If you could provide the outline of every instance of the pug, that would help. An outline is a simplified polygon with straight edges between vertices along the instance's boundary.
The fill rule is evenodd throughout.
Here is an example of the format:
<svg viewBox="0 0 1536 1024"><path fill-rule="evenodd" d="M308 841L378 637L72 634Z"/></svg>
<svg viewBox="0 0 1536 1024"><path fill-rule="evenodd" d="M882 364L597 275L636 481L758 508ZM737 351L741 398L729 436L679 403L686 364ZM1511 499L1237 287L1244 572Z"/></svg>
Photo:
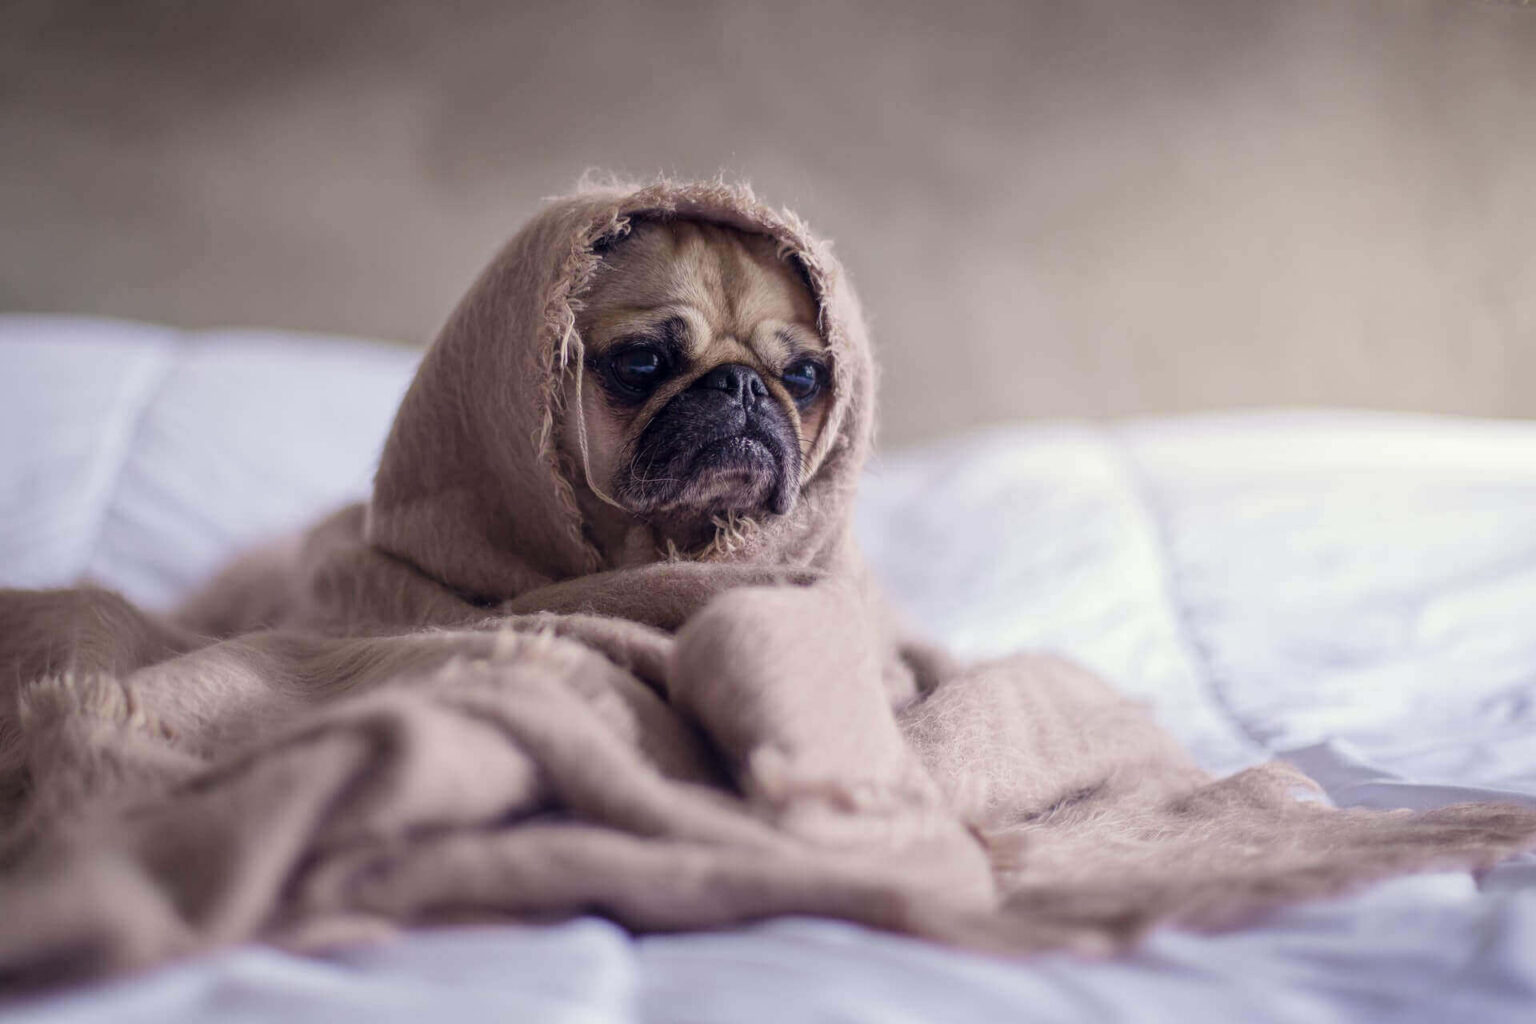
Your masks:
<svg viewBox="0 0 1536 1024"><path fill-rule="evenodd" d="M782 255L773 239L706 222L677 219L638 222L625 236L600 248L600 262L577 306L576 325L584 349L581 367L564 383L566 409L579 409L579 416L565 416L560 443L589 529L617 567L655 560L658 552L693 553L708 545L724 525L789 513L800 491L802 467L823 425L830 399L828 347L818 328L818 307L802 270Z"/></svg>

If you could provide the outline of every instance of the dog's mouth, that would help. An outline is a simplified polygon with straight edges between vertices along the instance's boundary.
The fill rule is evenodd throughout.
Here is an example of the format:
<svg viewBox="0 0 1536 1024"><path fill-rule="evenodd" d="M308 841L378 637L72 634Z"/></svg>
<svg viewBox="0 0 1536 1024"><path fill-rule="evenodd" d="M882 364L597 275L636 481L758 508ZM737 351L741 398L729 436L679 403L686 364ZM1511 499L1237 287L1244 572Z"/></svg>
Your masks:
<svg viewBox="0 0 1536 1024"><path fill-rule="evenodd" d="M703 445L693 460L694 469L708 469L713 466L723 470L734 468L744 469L766 462L776 469L777 457L765 439L749 434L723 438Z"/></svg>
<svg viewBox="0 0 1536 1024"><path fill-rule="evenodd" d="M781 474L780 460L772 447L762 438L750 435L739 435L707 443L699 448L688 469L685 504L715 512L746 511L763 507L771 507Z"/></svg>
<svg viewBox="0 0 1536 1024"><path fill-rule="evenodd" d="M662 421L644 433L619 487L620 496L630 509L644 515L692 513L706 518L728 513L769 512L780 515L790 510L798 493L799 447L769 426L749 423L744 431L700 437L692 430L679 430Z"/></svg>

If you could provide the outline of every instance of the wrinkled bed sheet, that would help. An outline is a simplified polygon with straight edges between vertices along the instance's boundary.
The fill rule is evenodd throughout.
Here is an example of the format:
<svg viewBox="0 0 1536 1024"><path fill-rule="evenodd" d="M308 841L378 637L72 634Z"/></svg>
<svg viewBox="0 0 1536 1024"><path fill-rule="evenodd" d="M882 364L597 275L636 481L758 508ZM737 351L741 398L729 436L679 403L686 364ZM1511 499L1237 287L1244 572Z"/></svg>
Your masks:
<svg viewBox="0 0 1536 1024"><path fill-rule="evenodd" d="M865 548L894 598L959 653L974 657L1039 646L1068 652L1146 701L1210 770L1227 771L1278 753L1299 763L1342 805L1425 808L1468 799L1536 800L1536 425L1363 413L1265 412L1123 422L1015 427L884 456L866 482L859 523ZM1443 874L1398 880L1342 902L1292 909L1246 931L1216 937L1159 932L1135 958L1099 964L1054 957L1012 964L825 921L785 920L728 932L635 938L597 918L553 926L440 928L320 961L253 947L9 1008L7 1020L41 1022L507 1020L564 1022L721 1021L1528 1021L1536 1018L1536 858L1522 858L1483 877ZM186 333L122 322L0 316L0 583L49 587L92 578L152 607L166 607L238 547L295 527L362 491L416 357L411 349L264 332Z"/></svg>

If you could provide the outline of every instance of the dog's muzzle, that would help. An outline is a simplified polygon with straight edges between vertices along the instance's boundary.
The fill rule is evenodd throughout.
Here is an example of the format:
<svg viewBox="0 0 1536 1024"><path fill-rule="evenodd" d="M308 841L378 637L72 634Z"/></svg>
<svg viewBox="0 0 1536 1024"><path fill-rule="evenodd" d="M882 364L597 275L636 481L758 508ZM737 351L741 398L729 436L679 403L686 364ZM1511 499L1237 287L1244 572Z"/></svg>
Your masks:
<svg viewBox="0 0 1536 1024"><path fill-rule="evenodd" d="M780 515L791 509L799 491L800 449L793 423L754 368L733 362L713 368L672 399L652 419L636 443L620 491L625 502L640 513L687 507L706 514L767 510Z"/></svg>

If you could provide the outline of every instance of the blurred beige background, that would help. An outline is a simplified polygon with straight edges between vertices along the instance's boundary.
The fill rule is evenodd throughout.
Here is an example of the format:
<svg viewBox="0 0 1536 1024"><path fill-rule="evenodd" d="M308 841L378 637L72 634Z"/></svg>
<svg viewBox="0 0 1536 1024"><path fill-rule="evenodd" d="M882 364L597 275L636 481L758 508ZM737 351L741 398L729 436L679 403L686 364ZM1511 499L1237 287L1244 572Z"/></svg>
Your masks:
<svg viewBox="0 0 1536 1024"><path fill-rule="evenodd" d="M1258 404L1325 404L1536 416L1536 4L1487 0L1047 0L989 3L687 3L297 0L9 3L0 11L0 309L102 313L188 325L270 325L426 341L491 250L547 195L564 190L586 169L745 177L837 240L873 315L884 358L885 440L904 441L1019 417L1116 414Z"/></svg>

